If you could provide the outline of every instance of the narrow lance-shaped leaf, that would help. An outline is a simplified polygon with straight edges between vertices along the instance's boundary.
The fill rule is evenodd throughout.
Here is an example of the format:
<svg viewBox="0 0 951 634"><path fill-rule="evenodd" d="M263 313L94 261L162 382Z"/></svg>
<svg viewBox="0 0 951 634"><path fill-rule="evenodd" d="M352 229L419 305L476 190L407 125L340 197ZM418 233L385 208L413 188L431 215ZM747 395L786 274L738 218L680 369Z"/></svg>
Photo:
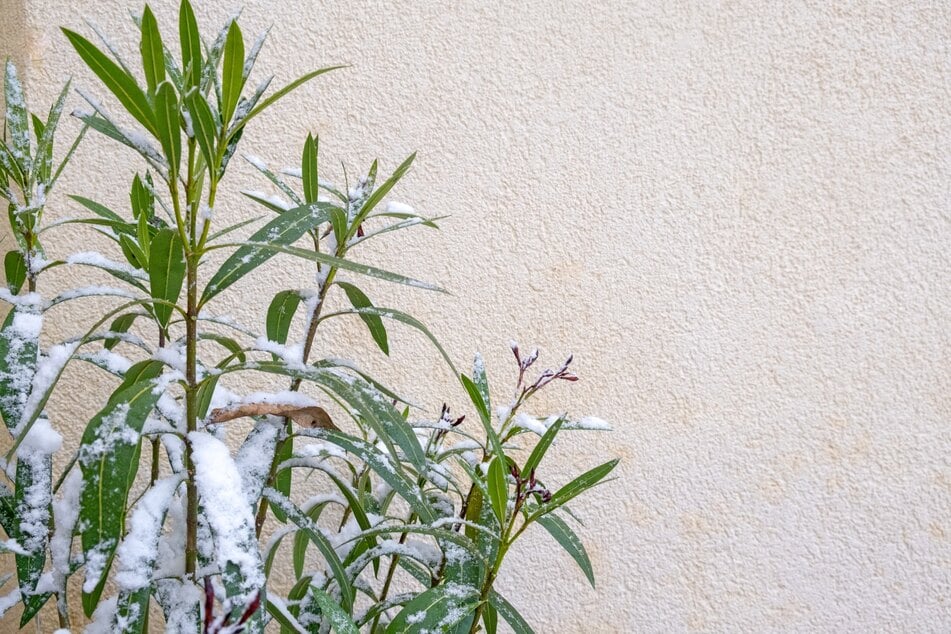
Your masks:
<svg viewBox="0 0 951 634"><path fill-rule="evenodd" d="M182 287L185 274L184 248L177 232L170 228L164 228L156 234L151 243L149 264L151 292L153 298L173 303L177 302ZM167 327L173 310L171 305L163 303L156 303L153 308L157 320L163 328Z"/></svg>
<svg viewBox="0 0 951 634"><path fill-rule="evenodd" d="M405 605L386 629L386 634L419 634L423 632L444 632L451 631L451 627L466 617L479 604L479 596L474 587L454 584L443 584L424 592Z"/></svg>
<svg viewBox="0 0 951 634"><path fill-rule="evenodd" d="M115 319L110 326L109 331L113 333L122 334L128 332L138 315L137 313L127 313ZM114 337L105 339L103 345L106 350L111 350L119 343L119 339Z"/></svg>
<svg viewBox="0 0 951 634"><path fill-rule="evenodd" d="M173 180L178 176L182 147L179 109L175 91L170 82L164 82L159 86L155 102L156 111L157 134L169 166L169 179Z"/></svg>
<svg viewBox="0 0 951 634"><path fill-rule="evenodd" d="M80 35L67 29L62 29L65 35L86 64L118 99L125 109L152 134L157 134L154 114L145 94L132 77L90 42Z"/></svg>
<svg viewBox="0 0 951 634"><path fill-rule="evenodd" d="M240 245L236 252L229 257L212 277L203 291L200 304L203 304L251 271L275 255L275 250L262 248L262 245L283 245L290 244L297 240L309 230L328 219L327 210L330 206L323 203L318 203L288 210L258 230L249 240L250 244Z"/></svg>
<svg viewBox="0 0 951 634"><path fill-rule="evenodd" d="M389 355L389 350L386 330L381 317L367 312L362 312L358 314L367 326L375 342L385 355ZM373 305L367 296L357 286L344 282L337 282L337 286L343 289L351 303L356 309L368 308L372 308Z"/></svg>
<svg viewBox="0 0 951 634"><path fill-rule="evenodd" d="M283 253L304 259L329 265L344 270L420 289L442 292L446 292L441 288L432 284L342 258L335 257L321 252L289 246L272 242L259 242L253 238L245 243L230 243L216 245L212 248L240 247L238 252L244 257L248 256L257 250L268 252L267 259L278 253ZM211 282L206 291L206 297L212 296L222 289L218 288L209 290ZM261 262L252 259L254 266L258 266ZM320 222L326 221L328 213ZM328 206L331 210L340 208ZM236 279L231 279L229 283L233 283ZM321 206L327 203L316 203ZM225 263L231 262L234 256ZM235 274L229 271L229 276ZM234 263L230 267L235 268Z"/></svg>
<svg viewBox="0 0 951 634"><path fill-rule="evenodd" d="M146 5L143 12L141 23L141 33L140 50L148 89L151 94L155 94L156 89L165 79L165 72L164 54L161 37L156 19L150 7Z"/></svg>
<svg viewBox="0 0 951 634"><path fill-rule="evenodd" d="M5 67L5 87L4 94L6 106L6 127L9 132L11 140L11 149L18 164L26 171L30 169L30 148L29 117L21 83L17 75L16 69L11 60L7 60Z"/></svg>
<svg viewBox="0 0 951 634"><path fill-rule="evenodd" d="M206 100L198 91L192 91L184 100L191 117L196 139L206 163L216 172L218 168L215 145L218 132L214 117Z"/></svg>
<svg viewBox="0 0 951 634"><path fill-rule="evenodd" d="M474 359L472 380L482 398L484 404L487 411L491 413L492 409L488 382L484 360L481 354L477 353Z"/></svg>
<svg viewBox="0 0 951 634"><path fill-rule="evenodd" d="M222 121L229 122L233 115L244 85L243 69L244 65L244 45L241 32L236 21L232 21L228 31L224 49L221 92L222 96Z"/></svg>
<svg viewBox="0 0 951 634"><path fill-rule="evenodd" d="M22 253L18 250L8 251L4 258L4 267L6 278L8 288L13 295L18 294L20 289L26 278L26 265Z"/></svg>
<svg viewBox="0 0 951 634"><path fill-rule="evenodd" d="M302 176L305 199L306 203L312 203L317 201L319 188L318 181L318 149L317 144L313 136L309 133L305 141L302 158Z"/></svg>
<svg viewBox="0 0 951 634"><path fill-rule="evenodd" d="M404 175L408 171L416 157L415 152L406 159L403 162L384 183L374 190L366 200L359 211L351 229L351 233L355 233L358 226L369 214L373 209L389 192Z"/></svg>
<svg viewBox="0 0 951 634"><path fill-rule="evenodd" d="M312 584L309 588L305 601L311 599L316 603L320 610L322 618L329 623L331 630L337 634L358 634L359 630L349 615L338 605L337 601L324 591Z"/></svg>
<svg viewBox="0 0 951 634"><path fill-rule="evenodd" d="M38 341L42 324L42 316L31 312L24 307L16 306L7 315L0 331L0 413L8 429L12 431L18 428L36 369L38 349Z"/></svg>
<svg viewBox="0 0 951 634"><path fill-rule="evenodd" d="M223 583L229 590L228 595L238 603L248 604L260 591L266 581L256 539L254 517L243 488L241 475L226 445L208 432L189 432L188 440L192 448L192 455L195 466L195 480L202 503L203 512L214 538L215 563L222 572Z"/></svg>
<svg viewBox="0 0 951 634"><path fill-rule="evenodd" d="M559 432L564 421L564 418L559 418L547 429L533 449L525 463L522 472L529 473L536 469Z"/></svg>
<svg viewBox="0 0 951 634"><path fill-rule="evenodd" d="M118 562L116 580L120 590L118 595L116 608L118 631L124 634L143 634L148 620L149 600L151 592L150 586L156 566L162 529L169 506L181 481L181 475L174 475L154 483L138 502L130 517L130 529L117 551Z"/></svg>
<svg viewBox="0 0 951 634"><path fill-rule="evenodd" d="M129 490L135 478L141 449L140 436L143 424L158 398L151 379L123 387L113 394L108 404L90 420L83 435L78 457L83 476L83 486L80 496L80 535L86 562L86 574L83 586L83 606L86 617L91 616L99 601L117 545L124 531L125 513Z"/></svg>
<svg viewBox="0 0 951 634"><path fill-rule="evenodd" d="M69 79L65 84L58 98L51 108L48 117L38 141L35 162L33 166L35 180L45 186L48 192L51 178L53 145L54 137L71 83Z"/></svg>
<svg viewBox="0 0 951 634"><path fill-rule="evenodd" d="M268 308L266 320L266 332L268 340L284 345L286 343L290 326L301 299L300 292L291 290L285 290L277 293Z"/></svg>
<svg viewBox="0 0 951 634"><path fill-rule="evenodd" d="M262 101L255 107L235 126L228 133L229 141L245 127L249 121L275 102L301 85L314 78L322 74L345 67L346 66L340 65L317 70L307 74L293 81Z"/></svg>
<svg viewBox="0 0 951 634"><path fill-rule="evenodd" d="M504 453L501 442L497 434L492 425L490 412L487 405L484 401L478 388L474 382L464 374L460 374L460 379L470 398L478 412L485 431L490 442L493 454L504 457Z"/></svg>
<svg viewBox="0 0 951 634"><path fill-rule="evenodd" d="M486 634L497 634L498 620L498 614L492 603L487 603L483 607L482 617L483 619L483 623L486 629Z"/></svg>
<svg viewBox="0 0 951 634"><path fill-rule="evenodd" d="M185 77L185 85L190 88L199 86L202 65L201 42L196 18L189 0L182 0L179 15L179 31L182 56L182 66Z"/></svg>
<svg viewBox="0 0 951 634"><path fill-rule="evenodd" d="M287 498L272 488L264 490L264 496L273 504L279 506L290 520L306 533L321 552L333 575L338 584L344 609L348 614L352 611L355 594L342 563L333 547L317 526L307 517Z"/></svg>
<svg viewBox="0 0 951 634"><path fill-rule="evenodd" d="M19 588L24 607L20 623L21 628L34 617L49 597L48 593L37 592L37 585L46 563L46 555L51 517L49 510L52 487L52 463L50 447L44 447L44 442L33 444L29 436L22 444L18 454L15 498L17 522L9 536L17 542L25 552L17 553L15 558ZM46 422L47 428L40 437L53 433Z"/></svg>
<svg viewBox="0 0 951 634"><path fill-rule="evenodd" d="M503 596L492 590L489 596L489 602L509 625L515 634L535 634L534 630L530 626L521 615Z"/></svg>
<svg viewBox="0 0 951 634"><path fill-rule="evenodd" d="M436 338L423 323L414 317L396 309L372 306L363 307L343 310L323 315L321 320L347 314L370 315L393 320L410 326L418 330L428 338L440 353L453 373L457 374L456 368L448 354Z"/></svg>
<svg viewBox="0 0 951 634"><path fill-rule="evenodd" d="M590 470L579 476L555 492L549 501L532 513L531 518L535 519L563 505L580 494L596 485L614 469L620 459L614 459Z"/></svg>
<svg viewBox="0 0 951 634"><path fill-rule="evenodd" d="M595 587L594 573L589 559L582 542L565 521L553 513L538 517L537 522L543 526L568 553L577 563L584 573L592 587Z"/></svg>
<svg viewBox="0 0 951 634"><path fill-rule="evenodd" d="M505 457L501 455L497 455L492 460L488 467L487 482L489 495L493 510L497 518L502 525L505 525L508 500L508 484L506 476Z"/></svg>

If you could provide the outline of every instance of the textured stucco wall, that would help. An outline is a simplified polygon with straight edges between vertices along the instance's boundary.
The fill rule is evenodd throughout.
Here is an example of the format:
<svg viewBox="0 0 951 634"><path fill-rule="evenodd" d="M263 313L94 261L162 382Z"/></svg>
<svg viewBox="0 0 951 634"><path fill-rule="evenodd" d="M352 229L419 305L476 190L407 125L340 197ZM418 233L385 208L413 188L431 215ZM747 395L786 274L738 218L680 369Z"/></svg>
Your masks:
<svg viewBox="0 0 951 634"><path fill-rule="evenodd" d="M353 68L316 81L289 98L245 136L244 147L280 165L294 163L307 130L320 134L324 166L346 161L354 172L378 155L388 169L416 148L421 158L395 198L436 214L453 214L442 229L369 248L378 264L445 284L455 295L399 294L391 287L369 285L381 303L402 305L427 322L457 360L484 351L498 395L507 395L512 377L507 339L541 346L548 362L574 351L582 382L559 389L540 405L613 420L614 434L566 437L554 462L566 475L612 455L623 457L619 479L597 490L579 509L599 583L596 592L541 531L515 550L499 586L543 632L716 631L948 631L951 627L951 227L949 188L951 173L951 11L944 3L669 3L639 2L411 3L312 2L247 3L242 20L247 34L275 25L260 62L284 81L318 65L347 61ZM94 86L56 27L85 28L79 16L92 16L132 57L137 49L127 14L138 2L27 0L31 61L28 89L45 106L68 73L82 86ZM356 323L320 345L353 356L434 410L444 399L460 408L462 397L424 339L394 328L394 363L382 359ZM133 156L97 141L88 143L50 206L53 216L69 215L66 192L124 201ZM230 295L231 311L250 320L272 294L246 284ZM75 399L55 405L61 421L98 400L73 373L65 379ZM304 284L306 267L268 267L275 288ZM213 28L235 8L232 2L204 2L199 9L202 24ZM88 243L87 233L63 231L48 247L61 253ZM236 196L226 196L217 213L238 219L256 212ZM239 167L225 186L264 189L247 165ZM174 3L159 2L159 22L174 33Z"/></svg>

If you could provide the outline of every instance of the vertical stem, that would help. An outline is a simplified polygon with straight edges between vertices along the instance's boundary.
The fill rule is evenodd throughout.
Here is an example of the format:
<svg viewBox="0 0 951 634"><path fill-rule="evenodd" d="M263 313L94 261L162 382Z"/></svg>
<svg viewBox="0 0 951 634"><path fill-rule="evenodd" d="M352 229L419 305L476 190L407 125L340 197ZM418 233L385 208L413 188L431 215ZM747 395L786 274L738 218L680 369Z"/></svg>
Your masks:
<svg viewBox="0 0 951 634"><path fill-rule="evenodd" d="M302 362L306 364L311 353L318 323L327 292L331 285L337 270L332 268L318 293L318 298L314 308L309 318L308 328L305 338L302 353ZM268 501L262 497L257 511L255 520L256 536L260 537L266 517ZM272 461L267 480L265 486L273 486L277 471L277 461L287 437L283 440L279 441L275 449L275 456ZM295 391L299 390L302 380L296 377L291 383L290 390ZM285 419L287 436L292 432L290 419Z"/></svg>
<svg viewBox="0 0 951 634"><path fill-rule="evenodd" d="M193 191L195 146L194 140L189 140L188 146L187 177L184 185L185 201L185 217L182 216L182 209L177 180L172 180L169 185L177 223L185 254L187 303L185 319L186 333L185 391L186 411L186 433L197 431L198 406L197 355L197 316L198 310L197 279L200 254L196 253L196 203L192 199L197 197ZM185 443L186 493L186 522L185 573L192 576L196 583L197 553L198 497L191 441L186 434Z"/></svg>
<svg viewBox="0 0 951 634"><path fill-rule="evenodd" d="M197 382L196 378L197 328L197 260L190 254L186 260L186 274L187 296L186 323L186 425L188 434L197 430ZM186 542L186 554L185 573L194 576L197 562L197 534L198 494L195 479L195 470L192 458L192 447L190 438L186 437L185 461L187 473L186 493L187 497Z"/></svg>

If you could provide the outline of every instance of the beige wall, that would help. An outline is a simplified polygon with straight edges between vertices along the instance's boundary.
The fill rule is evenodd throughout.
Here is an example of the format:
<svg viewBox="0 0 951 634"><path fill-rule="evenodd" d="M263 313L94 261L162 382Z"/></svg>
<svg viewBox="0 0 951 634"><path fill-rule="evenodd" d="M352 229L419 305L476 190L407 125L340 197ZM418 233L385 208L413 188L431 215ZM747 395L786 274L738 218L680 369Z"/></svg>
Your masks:
<svg viewBox="0 0 951 634"><path fill-rule="evenodd" d="M500 399L512 389L507 339L540 346L549 364L574 351L582 382L556 390L541 407L609 418L614 434L566 437L559 445L555 481L609 456L621 456L620 477L577 506L599 582L596 592L541 531L516 550L499 585L542 632L719 631L946 631L951 629L951 216L950 9L942 3L699 3L611 2L315 3L299 1L247 3L242 20L246 34L275 25L259 66L273 69L279 83L318 65L346 61L353 68L316 81L281 104L245 136L244 148L280 165L293 163L308 130L320 134L323 164L334 174L341 159L355 172L378 155L388 169L416 148L421 158L395 198L436 214L452 214L441 233L424 232L369 248L367 260L446 285L455 294L445 297L369 285L381 303L404 306L427 322L459 361L482 349ZM57 31L59 24L86 30L79 16L92 16L131 57L137 49L127 12L139 2L26 0L32 59L27 89L46 107L65 74L103 95ZM392 363L380 357L356 323L321 342L322 350L350 354L434 411L444 399L463 411L463 396L420 336L395 330ZM124 201L134 157L97 141L88 143L50 206L53 217L69 215L66 192ZM73 374L66 380L73 400L55 405L60 419L80 430L78 411L99 399ZM230 296L230 311L253 323L271 292L246 284ZM268 268L275 289L307 283L305 267ZM207 28L218 25L237 3L204 2L198 17ZM63 231L48 247L56 253L86 247L88 233ZM238 219L258 212L232 194L219 205L218 216ZM245 165L225 181L233 189L265 187ZM160 2L157 12L166 32L174 32L174 3ZM4 32L10 29L10 0L2 0ZM63 315L57 324L65 334L76 317Z"/></svg>

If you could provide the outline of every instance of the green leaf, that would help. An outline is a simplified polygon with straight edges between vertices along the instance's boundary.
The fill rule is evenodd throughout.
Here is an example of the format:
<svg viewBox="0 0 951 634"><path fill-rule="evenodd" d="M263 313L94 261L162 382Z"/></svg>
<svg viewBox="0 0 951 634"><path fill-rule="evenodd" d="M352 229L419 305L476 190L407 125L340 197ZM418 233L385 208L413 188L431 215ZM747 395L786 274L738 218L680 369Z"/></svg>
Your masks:
<svg viewBox="0 0 951 634"><path fill-rule="evenodd" d="M282 632L287 631L300 634L308 634L307 630L303 628L299 622L287 610L286 604L282 601L277 603L271 599L266 599L266 607L267 611L282 627Z"/></svg>
<svg viewBox="0 0 951 634"><path fill-rule="evenodd" d="M289 329L296 311L301 301L301 294L297 291L286 290L276 293L267 311L266 326L266 332L268 340L284 345L287 340Z"/></svg>
<svg viewBox="0 0 951 634"><path fill-rule="evenodd" d="M476 408L491 445L493 453L498 456L505 456L500 439L492 426L491 417L487 406L477 386L470 378L463 374L460 374L460 379L470 398Z"/></svg>
<svg viewBox="0 0 951 634"><path fill-rule="evenodd" d="M535 519L563 505L580 494L596 485L613 470L620 459L614 459L590 470L579 476L555 492L548 503L543 505L531 515L531 519Z"/></svg>
<svg viewBox="0 0 951 634"><path fill-rule="evenodd" d="M192 6L188 0L182 0L179 15L179 28L182 56L182 67L185 78L185 84L187 88L198 87L201 78L202 64L201 42L197 23Z"/></svg>
<svg viewBox="0 0 951 634"><path fill-rule="evenodd" d="M401 311L390 308L370 306L365 307L350 309L325 314L321 320L347 314L370 315L397 321L410 326L418 330L427 337L440 353L454 374L458 373L448 354L436 338L422 322L415 318ZM335 284L341 284L339 281Z"/></svg>
<svg viewBox="0 0 951 634"><path fill-rule="evenodd" d="M36 593L36 587L45 566L49 530L48 526L51 519L47 505L49 500L43 498L51 493L52 483L51 474L52 464L51 455L36 452L31 455L20 456L17 462L16 471L15 505L17 518L21 520L15 523L13 533L9 536L31 552L27 554L16 554L15 558L19 588L24 608L20 622L22 627L33 618L49 598L49 594ZM37 534L33 531L23 530L29 523L23 522L23 518L30 518L30 522L42 522L44 528Z"/></svg>
<svg viewBox="0 0 951 634"><path fill-rule="evenodd" d="M497 634L498 620L498 614L492 603L487 603L483 607L482 616L486 631L486 634Z"/></svg>
<svg viewBox="0 0 951 634"><path fill-rule="evenodd" d="M155 94L157 88L165 79L165 67L163 46L156 18L147 4L144 9L141 21L141 35L140 49L149 94Z"/></svg>
<svg viewBox="0 0 951 634"><path fill-rule="evenodd" d="M268 258L277 253L283 253L304 259L330 265L340 269L372 277L421 289L442 292L447 292L443 289L432 284L380 269L333 256L320 252L273 243L257 242L252 238L246 243L216 245L215 248L230 247L236 246L247 249L246 254L256 249L273 252ZM323 217L322 222L327 219Z"/></svg>
<svg viewBox="0 0 951 634"><path fill-rule="evenodd" d="M292 472L289 468L285 470L278 470L274 479L274 488L280 493L286 497L290 496L292 485ZM280 443L277 449L275 458L276 464L280 464L284 461L290 459L293 455L293 437L289 437ZM288 518L279 505L268 503L277 520L285 524Z"/></svg>
<svg viewBox="0 0 951 634"><path fill-rule="evenodd" d="M507 514L508 492L508 482L506 476L506 462L504 456L496 455L489 464L487 478L488 491L493 510L500 523L504 526Z"/></svg>
<svg viewBox="0 0 951 634"><path fill-rule="evenodd" d="M54 137L71 83L69 79L65 84L58 98L51 108L46 122L38 139L36 157L33 167L34 171L34 178L37 182L46 184L46 192L50 190L51 181L52 158Z"/></svg>
<svg viewBox="0 0 951 634"><path fill-rule="evenodd" d="M352 224L351 232L355 233L357 228L377 204L382 200L409 169L416 157L415 151L403 162L385 182L373 191L361 207L357 215Z"/></svg>
<svg viewBox="0 0 951 634"><path fill-rule="evenodd" d="M79 203L100 217L117 223L128 224L123 218L103 205L84 197L73 195L69 195L70 198Z"/></svg>
<svg viewBox="0 0 951 634"><path fill-rule="evenodd" d="M308 378L326 391L329 395L339 397L362 416L366 423L372 427L381 441L387 446L396 465L400 465L400 457L395 447L399 447L403 453L403 457L421 474L427 470L426 457L414 431L393 405L373 386L358 378L342 378L338 373L325 371L311 372Z"/></svg>
<svg viewBox="0 0 951 634"><path fill-rule="evenodd" d="M334 430L317 429L299 431L300 435L318 437L334 444L359 458L383 480L388 484L408 503L424 522L431 522L435 520L435 516L432 510L421 494L418 486L407 478L405 474L397 470L391 458L373 445L362 440Z"/></svg>
<svg viewBox="0 0 951 634"><path fill-rule="evenodd" d="M358 312L361 318L367 326L375 342L385 355L389 355L389 349L388 345L387 334L381 316L366 312ZM369 308L373 308L373 305L367 296L357 287L351 284L343 282L337 282L336 285L343 289L352 305L358 309Z"/></svg>
<svg viewBox="0 0 951 634"><path fill-rule="evenodd" d="M211 168L213 173L216 173L218 168L215 144L218 133L218 128L210 108L204 97L197 91L192 91L184 100L191 117L196 139L206 163Z"/></svg>
<svg viewBox="0 0 951 634"><path fill-rule="evenodd" d="M163 228L155 236L152 241L149 267L151 294L154 299L172 303L176 303L180 294L185 275L184 248L177 232L170 228ZM173 310L172 306L162 303L156 303L153 307L156 318L163 328L167 327Z"/></svg>
<svg viewBox="0 0 951 634"><path fill-rule="evenodd" d="M10 132L12 153L17 163L24 173L30 170L30 146L29 115L23 92L22 85L17 75L16 68L8 58L5 68L4 94L6 106L6 129Z"/></svg>
<svg viewBox="0 0 951 634"><path fill-rule="evenodd" d="M592 587L595 587L594 573L589 559L582 542L566 522L553 513L538 517L537 522L543 526L568 553L577 563L584 573Z"/></svg>
<svg viewBox="0 0 951 634"><path fill-rule="evenodd" d="M479 602L479 596L474 588L455 584L443 584L424 592L405 605L385 630L386 634L405 634L437 631L442 632L451 631L452 627L475 609Z"/></svg>
<svg viewBox="0 0 951 634"><path fill-rule="evenodd" d="M90 570L87 563L87 577L82 597L84 612L87 617L91 616L99 602L119 539L123 534L129 490L135 479L141 450L140 437L143 424L160 396L154 392L154 381L146 380L119 389L114 393L105 407L90 420L82 437L78 457L83 476L83 484L80 496L79 527L83 552L87 561L101 564L98 570Z"/></svg>
<svg viewBox="0 0 951 634"><path fill-rule="evenodd" d="M158 545L166 515L173 495L181 481L181 476L172 476L166 479L155 482L144 495L141 501L133 511L131 517L144 513L148 520L144 525L154 527L155 531L148 535L136 534L139 539L148 539L153 547L143 552L141 562L148 571L148 579L152 578L158 554ZM121 589L118 595L116 608L117 622L117 632L124 634L141 634L146 631L151 591L150 584L134 589Z"/></svg>
<svg viewBox="0 0 951 634"><path fill-rule="evenodd" d="M128 136L117 128L108 120L95 114L77 113L73 115L83 121L86 125L134 150L146 159L151 165L159 167L164 165L164 158L161 153L144 138L133 143Z"/></svg>
<svg viewBox="0 0 951 634"><path fill-rule="evenodd" d="M127 313L115 319L110 326L109 331L116 333L127 333L135 320L140 315L137 313ZM120 341L118 338L108 338L104 340L104 348L111 351Z"/></svg>
<svg viewBox="0 0 951 634"><path fill-rule="evenodd" d="M287 210L287 207L278 204L269 196L262 196L261 192L251 191L241 191L242 195L262 205L275 213L282 214Z"/></svg>
<svg viewBox="0 0 951 634"><path fill-rule="evenodd" d="M119 234L119 244L121 249L129 264L136 269L148 270L149 267L148 256L135 240L127 234Z"/></svg>
<svg viewBox="0 0 951 634"><path fill-rule="evenodd" d="M7 314L0 331L0 413L8 429L12 431L21 423L21 418L31 385L33 374L36 370L38 349L38 333L34 328L34 321L41 318L17 306Z"/></svg>
<svg viewBox="0 0 951 634"><path fill-rule="evenodd" d="M536 634L530 626L513 606L501 595L494 590L491 590L489 596L489 602L506 621L512 629L515 634Z"/></svg>
<svg viewBox="0 0 951 634"><path fill-rule="evenodd" d="M5 256L4 261L5 274L7 285L11 293L17 295L26 279L26 264L23 256L21 252L17 250L7 252Z"/></svg>
<svg viewBox="0 0 951 634"><path fill-rule="evenodd" d="M251 119L280 99L301 85L314 78L322 74L345 67L345 65L339 65L320 69L304 75L285 86L272 95L262 101L245 116L236 127L229 131L229 139L243 129Z"/></svg>
<svg viewBox="0 0 951 634"><path fill-rule="evenodd" d="M130 201L133 213L133 217L138 220L144 216L146 220L151 219L154 214L154 198L151 190L144 183L140 176L136 174L133 180L132 187L130 193Z"/></svg>
<svg viewBox="0 0 951 634"><path fill-rule="evenodd" d="M175 91L170 82L163 82L158 89L155 102L156 106L157 135L169 166L169 180L176 179L181 159L181 133L179 109Z"/></svg>
<svg viewBox="0 0 951 634"><path fill-rule="evenodd" d="M353 610L354 595L354 588L350 585L346 571L332 545L323 534L320 528L314 523L295 505L287 498L273 489L265 489L264 496L273 504L280 506L290 520L307 534L320 551L329 567L340 591L344 609L349 613Z"/></svg>
<svg viewBox="0 0 951 634"><path fill-rule="evenodd" d="M312 203L317 202L319 186L318 183L318 147L313 136L309 133L305 141L302 158L302 173L303 187L306 203Z"/></svg>
<svg viewBox="0 0 951 634"><path fill-rule="evenodd" d="M474 384L478 390L487 411L491 413L492 410L491 405L490 394L484 361L481 355L477 353L474 359L472 379Z"/></svg>
<svg viewBox="0 0 951 634"><path fill-rule="evenodd" d="M144 274L137 271L131 271L124 265L104 259L86 259L79 257L74 257L70 262L71 265L87 266L101 270L118 279L138 289L145 291L145 287L139 277L140 276L144 278ZM145 258L144 252L126 235L120 235L120 242L124 239L131 243L134 253L127 254L127 259L130 254L134 258ZM138 268L138 261L136 260L133 266Z"/></svg>
<svg viewBox="0 0 951 634"><path fill-rule="evenodd" d="M564 421L564 418L559 418L547 429L533 449L522 470L524 473L529 474L536 469L559 432Z"/></svg>
<svg viewBox="0 0 951 634"><path fill-rule="evenodd" d="M311 583L305 601L310 598L317 603L324 621L328 621L332 630L338 634L359 634L359 630L347 612L345 612L329 594L312 584Z"/></svg>
<svg viewBox="0 0 951 634"><path fill-rule="evenodd" d="M227 38L225 43L222 74L222 121L229 122L233 115L244 85L243 69L244 63L244 45L241 32L236 21L232 21L228 31Z"/></svg>
<svg viewBox="0 0 951 634"><path fill-rule="evenodd" d="M157 132L155 116L145 94L137 84L134 78L127 73L91 43L80 35L67 29L62 29L65 35L86 64L118 99L128 113L146 128L154 136Z"/></svg>
<svg viewBox="0 0 951 634"><path fill-rule="evenodd" d="M288 210L258 230L227 259L213 276L203 291L200 303L202 305L248 273L275 255L273 248L266 249L261 247L269 242L270 246L292 244L312 228L328 220L327 211L328 206L324 202Z"/></svg>

